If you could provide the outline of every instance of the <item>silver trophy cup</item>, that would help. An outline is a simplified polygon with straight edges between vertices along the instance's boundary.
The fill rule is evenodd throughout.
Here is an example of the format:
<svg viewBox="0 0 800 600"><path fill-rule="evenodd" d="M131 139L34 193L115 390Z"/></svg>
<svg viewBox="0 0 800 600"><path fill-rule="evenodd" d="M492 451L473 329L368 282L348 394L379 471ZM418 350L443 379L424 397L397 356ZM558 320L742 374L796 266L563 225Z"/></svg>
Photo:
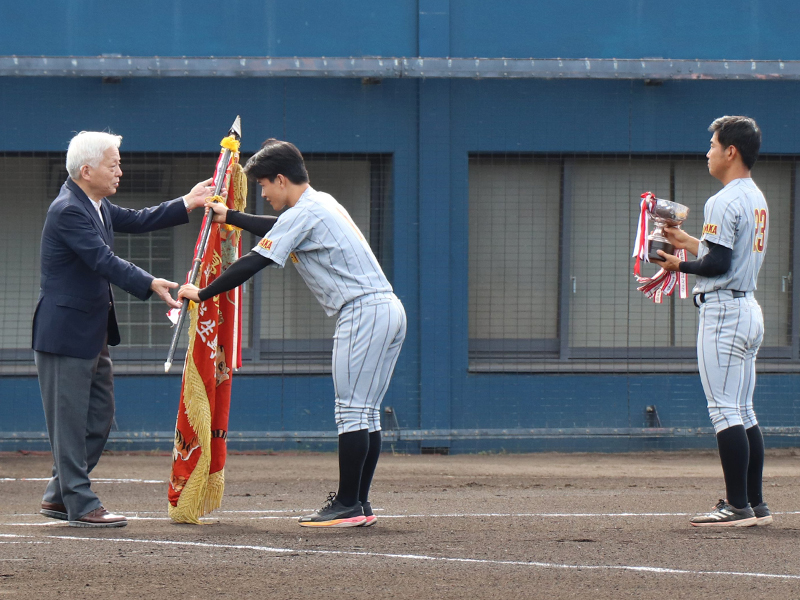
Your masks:
<svg viewBox="0 0 800 600"><path fill-rule="evenodd" d="M674 202L666 200L653 198L648 207L647 210L655 225L653 232L648 236L648 243L649 249L648 256L649 260L664 260L656 251L661 250L668 254L672 254L675 248L666 238L663 231L664 227L679 227L688 216L689 209L687 206Z"/></svg>

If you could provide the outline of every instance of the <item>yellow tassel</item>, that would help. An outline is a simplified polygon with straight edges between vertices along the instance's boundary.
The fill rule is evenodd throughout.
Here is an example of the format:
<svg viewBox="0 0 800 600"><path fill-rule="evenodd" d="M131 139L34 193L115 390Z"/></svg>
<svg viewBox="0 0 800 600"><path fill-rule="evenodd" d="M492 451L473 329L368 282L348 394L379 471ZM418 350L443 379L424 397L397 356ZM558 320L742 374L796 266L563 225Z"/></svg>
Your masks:
<svg viewBox="0 0 800 600"><path fill-rule="evenodd" d="M231 182L234 192L234 209L241 212L245 211L247 196L247 178L241 166L238 162L234 162L231 167ZM241 229L231 225L226 224L222 226L228 231L241 230Z"/></svg>
<svg viewBox="0 0 800 600"><path fill-rule="evenodd" d="M239 150L240 143L237 139L232 136L224 137L220 143L221 147L225 148L233 152L238 152Z"/></svg>
<svg viewBox="0 0 800 600"><path fill-rule="evenodd" d="M203 516L221 507L224 490L225 479L223 470L209 475L202 512Z"/></svg>
<svg viewBox="0 0 800 600"><path fill-rule="evenodd" d="M240 164L237 162L232 165L231 174L231 179L235 193L234 204L235 209L241 212L245 210L247 197L247 178Z"/></svg>
<svg viewBox="0 0 800 600"><path fill-rule="evenodd" d="M173 521L180 523L201 524L199 517L204 515L203 509L204 503L204 494L208 478L208 469L210 465L210 456L203 452L200 457L196 466L180 495L177 506L168 505L168 515Z"/></svg>

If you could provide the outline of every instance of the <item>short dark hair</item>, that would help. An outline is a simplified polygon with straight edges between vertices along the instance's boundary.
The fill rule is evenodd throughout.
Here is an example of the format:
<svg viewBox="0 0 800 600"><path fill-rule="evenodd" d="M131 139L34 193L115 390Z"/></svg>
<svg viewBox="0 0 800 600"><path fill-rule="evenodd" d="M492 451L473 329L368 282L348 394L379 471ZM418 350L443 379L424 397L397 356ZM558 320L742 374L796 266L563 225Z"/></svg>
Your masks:
<svg viewBox="0 0 800 600"><path fill-rule="evenodd" d="M714 120L707 130L711 132L716 132L719 143L725 148L732 146L736 148L740 155L744 164L748 169L752 169L758 157L761 143L761 132L755 120L745 116L724 116Z"/></svg>
<svg viewBox="0 0 800 600"><path fill-rule="evenodd" d="M261 149L248 160L244 168L244 173L249 177L256 180L266 178L272 183L280 173L295 184L308 183L309 179L302 154L292 143L269 138L262 145Z"/></svg>

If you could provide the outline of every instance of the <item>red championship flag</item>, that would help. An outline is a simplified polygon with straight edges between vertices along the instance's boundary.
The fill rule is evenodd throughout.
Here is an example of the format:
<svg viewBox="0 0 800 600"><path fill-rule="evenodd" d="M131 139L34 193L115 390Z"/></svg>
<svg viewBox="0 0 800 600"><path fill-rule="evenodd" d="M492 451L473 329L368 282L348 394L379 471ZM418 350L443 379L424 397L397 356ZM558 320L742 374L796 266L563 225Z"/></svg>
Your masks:
<svg viewBox="0 0 800 600"><path fill-rule="evenodd" d="M179 410L177 418L169 492L169 516L174 522L198 524L200 517L220 507L224 489L224 469L226 458L226 443L233 371L241 367L241 289L237 288L198 304L189 303L189 342L184 368ZM196 285L201 288L206 287L240 256L241 230L229 225L211 224L205 248L202 243L207 220L213 216L210 212L205 218L195 249L195 257L201 257ZM217 163L215 181L224 181L228 191L227 207L241 211L246 208L247 182L239 162L239 141L233 136L222 139L223 150ZM216 201L226 201L217 195Z"/></svg>

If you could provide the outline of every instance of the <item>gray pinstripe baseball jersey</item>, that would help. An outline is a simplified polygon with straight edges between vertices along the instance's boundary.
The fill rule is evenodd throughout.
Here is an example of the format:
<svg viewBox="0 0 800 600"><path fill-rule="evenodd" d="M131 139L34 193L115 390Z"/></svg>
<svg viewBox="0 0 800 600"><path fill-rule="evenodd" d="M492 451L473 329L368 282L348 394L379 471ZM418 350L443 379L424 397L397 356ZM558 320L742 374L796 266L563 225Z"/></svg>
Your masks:
<svg viewBox="0 0 800 600"><path fill-rule="evenodd" d="M336 401L335 417L339 434L367 429L371 432L380 430L380 404L386 392L405 337L407 324L405 312L363 235L346 210L330 195L313 189L309 186L295 205L283 212L267 235L253 250L274 261L276 267L283 267L289 258L329 316L339 313L334 341L332 366Z"/></svg>
<svg viewBox="0 0 800 600"><path fill-rule="evenodd" d="M700 306L700 322L697 346L700 375L708 403L710 417L717 432L736 425L743 425L747 430L758 423L753 408L753 395L755 383L755 362L764 334L763 314L753 295L766 250L769 230L769 212L765 198L751 178L732 180L718 193L707 201L705 207L703 233L698 249L698 259L709 252L706 240L732 249L731 269L719 276L710 278L697 276L694 294L704 293L705 302Z"/></svg>
<svg viewBox="0 0 800 600"><path fill-rule="evenodd" d="M358 297L371 293L393 291L378 262L363 235L346 210L329 194L317 191L309 186L295 205L285 210L267 235L253 250L274 261L276 267L283 267L290 257L303 279L329 316L336 314L342 306Z"/></svg>
<svg viewBox="0 0 800 600"><path fill-rule="evenodd" d="M708 253L708 246L702 242L706 240L732 249L732 258L731 267L727 273L713 278L697 277L693 293L708 292L723 289L745 291L754 291L756 287L756 280L764 258L769 230L769 213L766 201L762 193L751 178L733 180L706 202L704 210L704 222L702 238L698 250L698 260Z"/></svg>

